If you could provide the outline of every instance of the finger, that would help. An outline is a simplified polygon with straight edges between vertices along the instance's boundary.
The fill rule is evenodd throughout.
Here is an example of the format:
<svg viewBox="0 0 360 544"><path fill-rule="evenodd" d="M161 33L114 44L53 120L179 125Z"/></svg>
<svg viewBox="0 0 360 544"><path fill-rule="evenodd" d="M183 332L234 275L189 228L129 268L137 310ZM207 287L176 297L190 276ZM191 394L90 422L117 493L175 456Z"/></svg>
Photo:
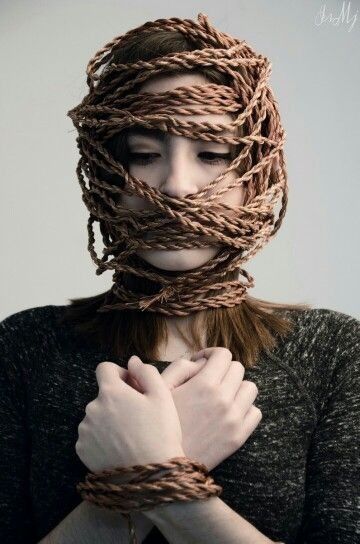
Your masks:
<svg viewBox="0 0 360 544"><path fill-rule="evenodd" d="M245 370L244 366L238 361L232 361L230 366L220 385L222 390L227 397L234 399L244 378Z"/></svg>
<svg viewBox="0 0 360 544"><path fill-rule="evenodd" d="M241 427L242 428L241 433L245 433L248 437L253 433L255 429L259 424L262 418L262 413L258 407L252 405L246 414L243 420Z"/></svg>
<svg viewBox="0 0 360 544"><path fill-rule="evenodd" d="M255 383L244 379L241 383L237 393L234 400L236 404L239 411L245 414L249 409L249 408L255 401L258 394L258 390Z"/></svg>
<svg viewBox="0 0 360 544"><path fill-rule="evenodd" d="M175 361L164 370L161 375L168 388L172 390L186 382L198 373L201 368L206 364L207 360L206 358L201 358L195 362L185 359L179 359Z"/></svg>
<svg viewBox="0 0 360 544"><path fill-rule="evenodd" d="M202 357L202 356L207 357L208 360L206 365L201 369L195 379L200 378L213 385L217 385L220 384L228 370L232 359L232 352L226 348L220 347L211 347L209 348L205 348L198 352L197 356Z"/></svg>
<svg viewBox="0 0 360 544"><path fill-rule="evenodd" d="M119 383L119 378L124 381L126 380L127 370L112 362L106 361L98 364L95 371L98 384L100 389L104 384L110 385L114 385Z"/></svg>
<svg viewBox="0 0 360 544"><path fill-rule="evenodd" d="M158 397L163 396L168 389L165 385L157 367L149 363L144 364L138 356L131 356L128 361L128 369L132 376L136 379L144 394Z"/></svg>
<svg viewBox="0 0 360 544"><path fill-rule="evenodd" d="M142 393L144 392L137 381L134 376L133 377L129 371L126 379L126 383L139 392Z"/></svg>

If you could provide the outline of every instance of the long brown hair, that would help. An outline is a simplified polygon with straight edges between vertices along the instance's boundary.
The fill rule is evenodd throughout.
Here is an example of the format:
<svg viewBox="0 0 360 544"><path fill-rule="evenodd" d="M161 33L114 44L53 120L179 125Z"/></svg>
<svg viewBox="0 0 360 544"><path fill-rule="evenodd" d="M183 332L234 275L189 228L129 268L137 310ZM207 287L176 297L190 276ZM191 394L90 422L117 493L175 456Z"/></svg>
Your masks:
<svg viewBox="0 0 360 544"><path fill-rule="evenodd" d="M310 308L310 304L286 304L270 302L247 295L241 304L231 308L212 308L198 312L188 326L188 337L179 332L184 341L194 352L206 346L218 346L227 347L232 352L234 360L241 361L246 368L253 367L262 351L270 351L275 347L280 338L284 338L294 327L288 310L306 310ZM97 309L103 304L108 291L95 296L79 298L72 298L59 322L72 324L77 332L85 334L88 339L109 350L114 357L129 357L135 353L144 360L158 361L159 356L159 346L167 343L168 333L164 315L136 310L119 310L97 313ZM115 52L111 62L127 63L147 60L178 52L194 50L197 46L179 32L157 31L139 36L133 35L132 39ZM111 153L127 167L127 131L125 130L112 137L104 144ZM226 85L230 85L229 76L213 68L197 68L193 72L200 73L210 82ZM155 286L146 280L132 276L128 278L128 287L137 292L152 293ZM111 183L120 184L125 181L117 174L109 173L97 165L96 176ZM228 274L225 279L232 280L237 279L237 271ZM238 146L231 146L232 159L238 154ZM205 331L205 346L202 343L201 331ZM244 205L250 195L246 193ZM178 73L190 72L179 69Z"/></svg>

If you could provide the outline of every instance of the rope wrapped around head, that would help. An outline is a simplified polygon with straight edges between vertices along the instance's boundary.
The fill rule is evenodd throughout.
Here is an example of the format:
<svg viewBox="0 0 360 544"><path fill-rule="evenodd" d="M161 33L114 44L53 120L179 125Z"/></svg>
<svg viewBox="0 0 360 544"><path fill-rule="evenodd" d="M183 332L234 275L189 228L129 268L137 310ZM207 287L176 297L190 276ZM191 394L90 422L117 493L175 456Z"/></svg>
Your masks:
<svg viewBox="0 0 360 544"><path fill-rule="evenodd" d="M112 288L99 312L117 309L136 309L181 317L209 308L237 306L245 298L247 289L254 286L254 280L241 266L261 249L280 227L287 206L287 178L283 153L285 133L281 125L277 104L267 80L271 72L271 65L267 58L254 52L248 44L214 28L206 15L200 13L197 21L176 18L160 19L145 24L111 40L88 63L87 70L89 91L80 104L68 112L78 132L77 143L80 154L77 172L85 203L90 213L88 224L89 243L88 248L99 275L106 270L114 270ZM194 139L228 143L240 146L240 152L220 175L200 191L182 198L173 198L131 175L104 145L108 138L135 125L156 129ZM113 62L115 52L128 42L134 34L158 31L180 31L199 48L194 50L175 53L143 61L124 64ZM221 246L218 254L203 265L191 270L174 274L150 265L134 253L139 249L176 249L202 247L209 237ZM154 76L195 69L211 65L231 78L231 86L214 84L183 86L161 93L132 92L133 88ZM220 113L229 112L236 118L229 125L176 119L173 113ZM247 203L234 208L217 200L223 193L243 184L247 189ZM152 281L158 288L151 294L135 292L127 287L124 279L128 274ZM152 204L152 209L135 210L122 206L117 197L122 194L137 195ZM108 183L94 174L96 165L124 180L123 186ZM99 221L104 245L103 255L100 259L96 253L93 223ZM233 170L237 173L240 165L247 166L246 172L220 189L219 184L227 173ZM274 207L281 197L281 208L275 221ZM230 281L225 277L233 270L239 279ZM144 239L149 229L156 234L150 241ZM231 137L221 134L230 129ZM86 187L85 174L90 182Z"/></svg>

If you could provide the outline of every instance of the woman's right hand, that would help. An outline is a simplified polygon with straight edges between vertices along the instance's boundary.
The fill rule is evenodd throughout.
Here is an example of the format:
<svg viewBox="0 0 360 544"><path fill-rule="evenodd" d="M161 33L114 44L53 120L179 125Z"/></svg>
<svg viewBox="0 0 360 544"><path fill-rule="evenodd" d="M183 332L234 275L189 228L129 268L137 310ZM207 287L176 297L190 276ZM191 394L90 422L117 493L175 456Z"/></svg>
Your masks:
<svg viewBox="0 0 360 544"><path fill-rule="evenodd" d="M218 347L210 347L202 350L197 354L198 360L192 361L185 359L179 359L170 364L161 374L172 393L182 428L182 447L187 456L204 464L211 470L242 446L260 423L262 416L260 409L253 404L258 394L258 389L254 382L243 380L245 370L243 365L238 361L233 361L231 351L226 348Z"/></svg>

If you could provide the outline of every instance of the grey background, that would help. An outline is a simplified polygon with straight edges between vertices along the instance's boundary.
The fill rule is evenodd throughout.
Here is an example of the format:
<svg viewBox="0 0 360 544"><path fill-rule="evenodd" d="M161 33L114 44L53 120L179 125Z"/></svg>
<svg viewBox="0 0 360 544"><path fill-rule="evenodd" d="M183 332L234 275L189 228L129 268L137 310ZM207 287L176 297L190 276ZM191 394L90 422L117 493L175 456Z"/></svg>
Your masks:
<svg viewBox="0 0 360 544"><path fill-rule="evenodd" d="M304 1L225 0L221 2L187 1L102 0L84 1L2 0L0 5L1 97L1 156L1 210L0 318L30 307L52 304L66 304L69 298L99 294L111 286L112 270L96 277L95 267L87 250L87 211L83 203L75 171L78 157L73 126L66 112L80 102L87 90L85 69L88 61L96 51L113 38L149 20L173 17L196 19L199 12L204 12L217 28L247 41L255 51L267 56L273 64L269 83L278 101L287 137L285 148L289 186L289 203L282 227L277 234L245 267L254 277L256 286L248 291L253 296L279 302L308 302L314 307L325 307L360 317L359 290L359 127L360 5L358 1ZM317 14L323 5L328 18L321 24ZM328 20L331 14L340 18L336 25ZM102 248L98 238L97 251Z"/></svg>

